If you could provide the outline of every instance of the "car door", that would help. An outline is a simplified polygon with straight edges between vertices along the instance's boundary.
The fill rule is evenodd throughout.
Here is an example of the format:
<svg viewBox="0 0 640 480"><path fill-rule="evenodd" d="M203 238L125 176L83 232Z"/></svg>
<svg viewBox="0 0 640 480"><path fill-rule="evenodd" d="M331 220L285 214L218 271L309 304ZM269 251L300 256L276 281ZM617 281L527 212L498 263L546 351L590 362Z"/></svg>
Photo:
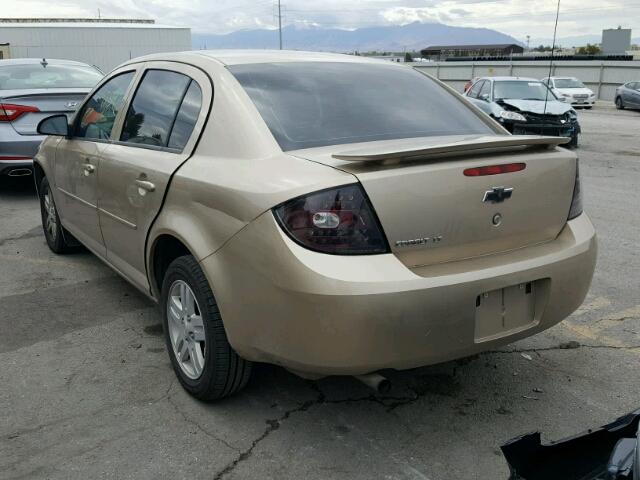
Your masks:
<svg viewBox="0 0 640 480"><path fill-rule="evenodd" d="M149 288L146 272L145 249L147 234L161 207L165 193L172 175L191 154L205 122L213 95L213 88L209 77L197 68L172 62L147 62L127 108L126 115L118 126L117 139L107 148L102 157L99 181L98 213L108 261L138 287L145 290Z"/></svg>
<svg viewBox="0 0 640 480"><path fill-rule="evenodd" d="M104 82L84 103L74 118L71 128L71 137L62 138L57 147L54 171L56 203L64 226L85 245L99 255L105 256L105 249L99 224L97 208L97 182L100 159L102 154L108 146L115 123L129 93L136 73L135 69L130 68L114 75Z"/></svg>
<svg viewBox="0 0 640 480"><path fill-rule="evenodd" d="M628 104L634 108L640 108L640 82L633 82L628 85L627 91L629 92L629 100Z"/></svg>

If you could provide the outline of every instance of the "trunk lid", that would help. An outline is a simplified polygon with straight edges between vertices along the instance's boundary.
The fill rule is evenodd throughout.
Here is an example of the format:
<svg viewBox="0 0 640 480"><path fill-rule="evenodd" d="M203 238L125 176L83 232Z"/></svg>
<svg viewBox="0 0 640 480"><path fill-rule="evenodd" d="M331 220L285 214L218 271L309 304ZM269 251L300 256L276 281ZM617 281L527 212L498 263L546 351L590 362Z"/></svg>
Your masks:
<svg viewBox="0 0 640 480"><path fill-rule="evenodd" d="M5 90L0 92L0 103L30 106L38 108L39 112L28 112L24 113L10 123L20 135L37 135L37 126L40 121L45 118L52 115L62 113L67 114L70 118L90 90L89 88L82 89L78 88L61 88L57 89L17 90Z"/></svg>
<svg viewBox="0 0 640 480"><path fill-rule="evenodd" d="M499 135L495 136L462 136L409 139L315 148L292 152L296 156L348 172L357 177L370 199L394 254L408 267L414 267L463 259L511 250L554 239L565 225L570 207L575 179L576 159L573 153L554 147L567 139L548 137ZM482 176L465 176L463 171L469 168L507 164L524 163L526 168L516 172ZM485 195L501 187L513 190L510 198L493 203L491 193L485 202Z"/></svg>

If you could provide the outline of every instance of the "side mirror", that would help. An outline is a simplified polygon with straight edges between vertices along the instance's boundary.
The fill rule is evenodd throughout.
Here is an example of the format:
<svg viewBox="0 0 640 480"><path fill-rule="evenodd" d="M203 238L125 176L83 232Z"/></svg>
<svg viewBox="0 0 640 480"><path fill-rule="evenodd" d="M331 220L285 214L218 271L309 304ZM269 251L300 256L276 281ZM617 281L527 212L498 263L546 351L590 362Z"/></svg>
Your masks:
<svg viewBox="0 0 640 480"><path fill-rule="evenodd" d="M58 114L46 118L40 121L37 128L38 133L43 135L68 136L70 132L67 115L62 114Z"/></svg>
<svg viewBox="0 0 640 480"><path fill-rule="evenodd" d="M479 99L485 101L489 101L489 94L487 93L483 93L485 94L480 95Z"/></svg>

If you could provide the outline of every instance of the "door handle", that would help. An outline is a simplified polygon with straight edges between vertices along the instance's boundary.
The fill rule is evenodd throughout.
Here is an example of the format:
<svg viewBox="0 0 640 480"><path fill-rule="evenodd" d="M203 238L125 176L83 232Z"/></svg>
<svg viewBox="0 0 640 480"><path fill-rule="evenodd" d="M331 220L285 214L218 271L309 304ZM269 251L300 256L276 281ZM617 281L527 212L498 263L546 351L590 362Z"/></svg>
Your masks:
<svg viewBox="0 0 640 480"><path fill-rule="evenodd" d="M95 166L91 164L88 163L83 166L83 167L85 174L86 175L94 173L95 169Z"/></svg>
<svg viewBox="0 0 640 480"><path fill-rule="evenodd" d="M149 181L143 180L136 180L135 183L139 188L143 190L148 192L152 192L155 191L155 184Z"/></svg>

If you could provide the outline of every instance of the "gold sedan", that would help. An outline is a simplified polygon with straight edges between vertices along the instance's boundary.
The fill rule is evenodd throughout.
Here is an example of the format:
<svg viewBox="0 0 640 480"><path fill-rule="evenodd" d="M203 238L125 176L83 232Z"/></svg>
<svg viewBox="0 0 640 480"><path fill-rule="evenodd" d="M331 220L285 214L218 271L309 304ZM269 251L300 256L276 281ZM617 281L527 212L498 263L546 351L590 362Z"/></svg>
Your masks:
<svg viewBox="0 0 640 480"><path fill-rule="evenodd" d="M204 51L149 56L129 61L112 72L89 94L70 123L65 116L52 116L40 122L39 132L50 135L41 145L34 164L47 243L60 254L81 243L161 306L168 351L177 376L186 390L200 399L213 400L232 394L247 384L253 362L277 363L302 376L355 375L380 389L386 384L376 372L382 369L407 369L471 355L539 332L563 320L582 303L590 284L596 259L596 235L588 216L583 213L576 155L560 147L565 138L512 135L446 85L409 67L347 55L277 51Z"/></svg>

